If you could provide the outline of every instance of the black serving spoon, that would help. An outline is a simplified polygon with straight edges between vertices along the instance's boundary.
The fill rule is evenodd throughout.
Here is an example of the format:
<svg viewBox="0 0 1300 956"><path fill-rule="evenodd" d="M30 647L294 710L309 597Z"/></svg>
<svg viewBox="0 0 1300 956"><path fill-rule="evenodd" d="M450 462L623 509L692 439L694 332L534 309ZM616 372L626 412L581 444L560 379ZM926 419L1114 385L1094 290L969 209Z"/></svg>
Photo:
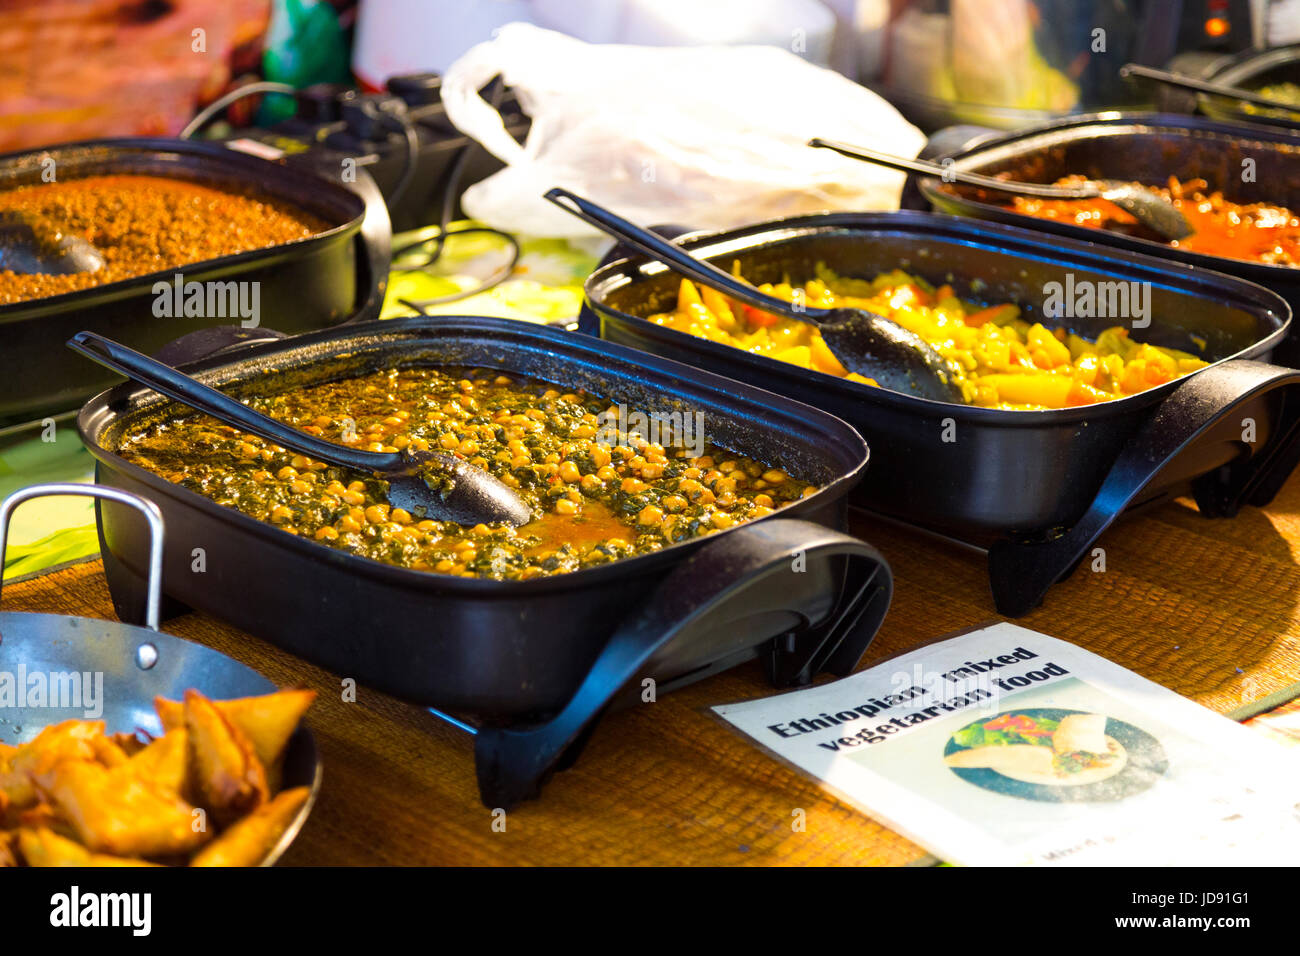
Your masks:
<svg viewBox="0 0 1300 956"><path fill-rule="evenodd" d="M753 307L817 326L827 346L846 369L874 380L883 388L938 401L962 403L964 398L954 380L954 368L922 338L883 316L858 308L821 309L798 305L763 293L712 264L689 254L684 249L565 189L553 188L544 197L609 235L632 246L690 278Z"/></svg>
<svg viewBox="0 0 1300 956"><path fill-rule="evenodd" d="M14 213L0 214L0 271L8 271L20 274L39 274L62 275L97 272L104 264L103 256L93 245L77 236L67 235L48 241L37 235L31 223Z"/></svg>
<svg viewBox="0 0 1300 956"><path fill-rule="evenodd" d="M532 510L508 487L484 471L455 456L443 451L377 453L351 449L307 434L267 416L222 393L166 365L95 333L84 331L74 335L67 345L86 357L224 423L248 431L285 448L322 461L364 473L372 473L388 482L388 501L393 507L404 509L415 518L455 522L462 525L505 523L520 525L532 520Z"/></svg>
<svg viewBox="0 0 1300 956"><path fill-rule="evenodd" d="M1121 78L1136 76L1152 80L1164 84L1197 92L1245 102L1260 107L1291 113L1300 113L1300 105L1285 102L1263 96L1255 92L1205 81L1185 75L1157 69L1129 62L1118 71Z"/></svg>
<svg viewBox="0 0 1300 956"><path fill-rule="evenodd" d="M1182 240L1195 232L1180 211L1163 197L1140 184L1107 179L1087 181L1077 186L1068 186L1010 181L975 173L959 171L952 167L922 160L912 159L815 137L807 144L814 147L830 149L843 155L901 171L933 176L948 182L955 182L1011 194L1058 200L1101 198L1108 200L1131 214L1139 223L1167 240Z"/></svg>

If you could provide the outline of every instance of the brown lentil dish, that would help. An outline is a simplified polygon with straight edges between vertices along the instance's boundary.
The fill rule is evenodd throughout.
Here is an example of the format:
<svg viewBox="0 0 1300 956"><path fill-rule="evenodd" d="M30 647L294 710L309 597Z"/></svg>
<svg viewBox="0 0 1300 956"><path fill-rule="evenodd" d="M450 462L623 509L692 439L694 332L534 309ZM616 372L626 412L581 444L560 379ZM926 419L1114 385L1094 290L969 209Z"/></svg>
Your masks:
<svg viewBox="0 0 1300 956"><path fill-rule="evenodd" d="M17 215L30 224L40 241L53 245L68 234L86 239L104 255L104 266L96 272L65 275L22 275L0 270L0 305L57 295L206 260L307 238L330 228L326 222L294 208L251 193L244 194L166 177L127 174L90 177L64 182L19 187L0 193L0 216Z"/></svg>
<svg viewBox="0 0 1300 956"><path fill-rule="evenodd" d="M651 551L766 515L817 490L780 469L704 444L702 455L649 442L636 433L603 428L608 402L583 393L563 392L543 382L501 375L489 369L424 368L394 369L247 401L251 407L318 437L371 451L441 448L455 453L510 485L533 510L534 520L518 528L419 520L386 502L386 481L309 459L200 415L155 424L124 437L119 453L127 460L221 504L334 548L403 567L461 576L519 580L568 572Z"/></svg>

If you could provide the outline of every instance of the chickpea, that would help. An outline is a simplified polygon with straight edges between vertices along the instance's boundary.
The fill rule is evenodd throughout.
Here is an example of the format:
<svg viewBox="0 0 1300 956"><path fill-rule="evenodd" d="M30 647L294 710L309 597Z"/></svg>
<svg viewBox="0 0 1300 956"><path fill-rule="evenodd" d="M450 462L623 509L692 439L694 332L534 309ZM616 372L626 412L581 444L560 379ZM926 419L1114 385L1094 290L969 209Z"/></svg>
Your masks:
<svg viewBox="0 0 1300 956"><path fill-rule="evenodd" d="M339 537L336 529L330 526L324 526L317 530L314 536L315 540L335 540Z"/></svg>
<svg viewBox="0 0 1300 956"><path fill-rule="evenodd" d="M576 515L579 510L579 505L570 499L566 498L557 500L555 508L556 513L563 515Z"/></svg>
<svg viewBox="0 0 1300 956"><path fill-rule="evenodd" d="M364 512L366 520L372 524L380 524L385 523L388 519L389 506L385 504L375 504L366 508Z"/></svg>
<svg viewBox="0 0 1300 956"><path fill-rule="evenodd" d="M779 485L783 483L787 480L786 474L782 471L778 469L770 469L762 473L762 479L772 485Z"/></svg>
<svg viewBox="0 0 1300 956"><path fill-rule="evenodd" d="M659 524L664 519L664 513L660 508L653 505L648 505L639 512L637 520L639 525L652 526Z"/></svg>
<svg viewBox="0 0 1300 956"><path fill-rule="evenodd" d="M560 466L559 471L559 475L562 480L569 483L578 482L582 476L576 464L571 461L564 461Z"/></svg>

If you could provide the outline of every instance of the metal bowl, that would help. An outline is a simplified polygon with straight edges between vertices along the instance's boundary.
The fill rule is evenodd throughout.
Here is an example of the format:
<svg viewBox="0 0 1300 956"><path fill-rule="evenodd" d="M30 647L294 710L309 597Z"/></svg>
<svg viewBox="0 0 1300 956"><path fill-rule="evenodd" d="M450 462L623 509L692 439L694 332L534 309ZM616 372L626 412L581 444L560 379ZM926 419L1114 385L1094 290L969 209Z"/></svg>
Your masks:
<svg viewBox="0 0 1300 956"><path fill-rule="evenodd" d="M96 689L87 697L84 679L67 685L75 701L60 697L66 706L22 706L0 710L0 742L15 744L31 741L45 727L70 719L104 719L107 733L145 731L156 736L164 732L153 705L156 695L179 700L189 688L196 688L214 701L276 692L276 685L252 669L213 649L157 631L164 519L156 506L142 497L110 488L72 484L47 484L22 489L0 503L0 565L11 511L21 502L46 495L71 494L109 499L134 508L144 515L153 537L147 627L109 621L52 614L0 611L0 665L25 673L89 675ZM282 788L310 787L308 799L260 866L272 866L294 840L312 810L323 775L315 741L305 724L300 724L287 745L282 771Z"/></svg>

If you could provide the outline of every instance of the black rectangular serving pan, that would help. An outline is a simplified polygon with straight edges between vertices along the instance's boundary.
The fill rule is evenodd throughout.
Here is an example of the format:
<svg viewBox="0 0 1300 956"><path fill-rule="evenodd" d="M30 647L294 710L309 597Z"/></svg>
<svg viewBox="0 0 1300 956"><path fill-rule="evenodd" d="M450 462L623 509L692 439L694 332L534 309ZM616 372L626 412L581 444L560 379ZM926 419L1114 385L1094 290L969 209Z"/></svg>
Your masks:
<svg viewBox="0 0 1300 956"><path fill-rule="evenodd" d="M1030 321L1061 322L1042 316L1046 285L1073 273L1076 282L1129 281L1151 283L1151 326L1133 333L1153 343L1204 353L1215 365L1138 395L1089 407L1041 411L1008 411L937 402L824 375L643 321L643 317L673 307L680 279L660 265L635 256L605 264L588 278L584 328L607 339L756 384L838 415L859 429L872 447L872 465L857 493L857 503L928 530L990 549L990 580L997 610L1014 617L1036 606L1053 583L1068 574L1106 526L1129 504L1156 502L1191 488L1204 514L1233 514L1242 502L1265 503L1295 464L1298 373L1263 364L1289 328L1290 311L1283 299L1264 289L1215 272L991 223L919 212L816 214L679 239L684 246L728 269L738 259L744 277L754 282L810 279L818 262L845 276L868 278L897 267L983 303L1016 302ZM1121 320L1080 318L1067 323L1089 338Z"/></svg>
<svg viewBox="0 0 1300 956"><path fill-rule="evenodd" d="M1208 78L1211 82L1238 89L1257 92L1261 87L1282 83L1300 83L1300 43L1266 50L1251 50L1234 57L1228 62L1215 68ZM1300 131L1300 106L1293 113L1267 112L1249 112L1242 101L1203 94L1193 94L1194 101L1202 113L1214 120L1275 126L1294 131Z"/></svg>
<svg viewBox="0 0 1300 956"><path fill-rule="evenodd" d="M571 333L503 319L440 317L365 323L241 348L185 367L202 380L241 395L267 391L269 370L296 384L332 380L399 363L483 366L523 374L606 397L647 413L700 410L709 440L742 454L782 465L822 490L763 519L637 557L560 576L513 582L460 578L386 565L304 540L182 488L123 460L114 451L124 431L176 407L148 390L127 383L91 399L77 418L81 438L96 460L98 482L143 495L158 504L167 524L163 585L169 599L213 615L339 673L417 703L471 714L485 724L476 739L481 788L490 807L530 795L621 689L650 677L664 690L758 656L777 685L805 682L822 669L846 675L864 651L889 605L889 568L869 546L844 534L848 493L866 469L867 445L850 426L828 414L718 376ZM98 510L101 546L113 600L123 621L140 618L148 534L133 512L107 503ZM196 549L202 549L202 572L195 572Z"/></svg>
<svg viewBox="0 0 1300 956"><path fill-rule="evenodd" d="M391 229L381 194L363 170L350 185L318 175L309 167L267 161L214 144L171 139L116 139L82 142L0 156L0 190L42 183L49 159L59 181L102 175L131 173L159 175L219 187L252 188L322 218L331 227L308 239L195 263L56 296L0 306L0 427L72 410L117 379L111 373L87 363L62 345L76 331L91 330L149 353L185 334L230 323L234 317L202 316L154 317L154 284L182 274L185 281L258 282L260 315L273 316L283 332L300 332L336 324L350 316L377 317L386 285Z"/></svg>
<svg viewBox="0 0 1300 956"><path fill-rule="evenodd" d="M1004 134L991 133L976 140L973 145L934 159L951 159L955 170L995 175L1003 172L1020 181L1050 182L1072 173L1160 185L1170 177L1206 179L1211 191L1222 191L1227 199L1239 203L1271 202L1300 212L1300 135L1283 129L1250 124L1223 123L1196 116L1113 112L1085 115ZM1250 262L1182 250L1157 241L1023 215L1001 206L1007 198L922 177L916 185L935 210L1033 229L1211 269L1254 282L1282 295L1294 310L1300 309L1300 268ZM1282 344L1275 359L1281 364L1300 366L1300 350L1294 328L1290 339ZM1253 179L1243 179L1244 160L1253 160Z"/></svg>

